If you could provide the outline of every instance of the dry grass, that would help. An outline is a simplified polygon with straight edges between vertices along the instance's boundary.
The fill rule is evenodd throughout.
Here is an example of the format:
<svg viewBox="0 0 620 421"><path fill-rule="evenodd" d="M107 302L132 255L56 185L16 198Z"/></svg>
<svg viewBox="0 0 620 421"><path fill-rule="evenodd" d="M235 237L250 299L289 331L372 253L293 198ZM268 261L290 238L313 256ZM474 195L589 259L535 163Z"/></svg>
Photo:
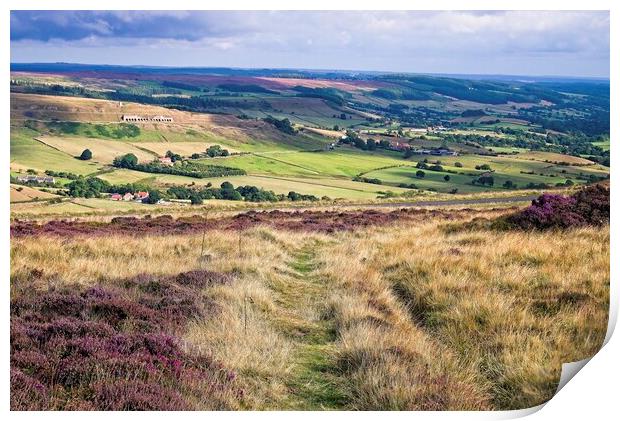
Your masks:
<svg viewBox="0 0 620 421"><path fill-rule="evenodd" d="M347 304L342 323L349 324L368 317L401 332L395 339L403 339L405 332L398 324L422 331L431 342L442 346L439 353L426 346L432 361L438 354L446 363L452 355L472 382L490 395L492 407L513 409L534 406L551 398L557 386L562 363L579 360L593 355L601 345L607 327L609 283L609 233L607 229L586 228L565 233L513 233L467 232L450 234L432 223L397 232L388 229L382 234L347 242L324 256L330 274L345 284L347 293L364 289L367 299L358 304L357 314L352 315L351 304ZM371 379L367 372L359 377L363 382L372 384L388 377L386 373L395 368L391 362ZM408 322L401 320L403 307L394 304L395 298L406 308ZM418 344L419 338L405 343ZM364 344L353 347L364 349ZM385 350L394 345L387 343Z"/></svg>
<svg viewBox="0 0 620 421"><path fill-rule="evenodd" d="M11 287L46 288L57 283L95 284L141 272L172 274L197 268L238 273L234 283L212 287L204 292L222 306L221 315L209 320L196 320L187 327L186 340L239 374L236 381L246 392L238 407L248 409L503 409L531 407L551 398L559 379L561 363L593 356L603 341L607 324L609 276L609 228L589 228L557 233L529 233L455 230L459 222L431 221L331 235L288 232L259 227L240 233L213 231L203 235L165 236L150 238L109 237L92 239L24 238L11 240ZM43 270L43 276L36 281L32 270Z"/></svg>
<svg viewBox="0 0 620 421"><path fill-rule="evenodd" d="M29 202L34 200L47 199L51 199L59 197L59 196L52 193L46 192L27 186L20 185L14 184L16 185L10 184L10 203Z"/></svg>

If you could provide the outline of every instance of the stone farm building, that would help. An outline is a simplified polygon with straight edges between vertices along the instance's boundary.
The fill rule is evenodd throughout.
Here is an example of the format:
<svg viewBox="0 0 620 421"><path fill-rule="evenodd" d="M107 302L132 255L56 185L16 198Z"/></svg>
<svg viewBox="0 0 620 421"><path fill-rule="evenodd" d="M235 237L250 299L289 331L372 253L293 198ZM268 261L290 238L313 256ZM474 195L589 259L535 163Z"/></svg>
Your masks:
<svg viewBox="0 0 620 421"><path fill-rule="evenodd" d="M163 156L165 157L159 157L158 160L161 164L169 166L173 165L173 162L170 157Z"/></svg>
<svg viewBox="0 0 620 421"><path fill-rule="evenodd" d="M173 121L172 117L162 116L155 116L151 118L152 121L161 122L173 122Z"/></svg>
<svg viewBox="0 0 620 421"><path fill-rule="evenodd" d="M122 115L121 120L125 122L147 122L151 121L160 122L173 122L173 118L166 116L159 116L147 117L136 115Z"/></svg>
<svg viewBox="0 0 620 421"><path fill-rule="evenodd" d="M28 175L26 176L18 176L17 179L18 182L29 183L52 183L52 185L55 181L54 177L48 176L44 176Z"/></svg>

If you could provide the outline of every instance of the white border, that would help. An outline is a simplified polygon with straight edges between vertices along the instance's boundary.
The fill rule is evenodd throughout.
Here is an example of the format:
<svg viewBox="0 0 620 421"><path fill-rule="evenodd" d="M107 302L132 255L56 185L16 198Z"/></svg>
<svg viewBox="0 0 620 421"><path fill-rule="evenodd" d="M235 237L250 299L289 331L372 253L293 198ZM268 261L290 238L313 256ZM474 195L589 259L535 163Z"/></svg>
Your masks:
<svg viewBox="0 0 620 421"><path fill-rule="evenodd" d="M617 317L618 303L618 293L616 273L620 256L615 247L617 235L617 224L613 222L617 213L617 202L612 194L612 223L611 272L612 276L610 326L607 337L608 343L587 365L586 369L580 372L540 411L528 410L509 412L451 412L435 413L365 412L361 413L267 412L174 413L37 413L11 413L7 415L19 419L26 419L44 417L51 419L87 417L94 419L103 419L111 417L147 419L162 419L169 416L200 417L217 417L221 419L257 418L274 419L327 417L338 418L415 417L421 419L497 419L514 418L535 412L530 419L610 419L618 414L617 388L620 371L620 343L616 336L611 336ZM179 10L211 9L216 10L271 10L275 9L294 10L478 10L611 10L611 73L612 77L611 134L619 133L618 102L615 79L620 73L618 58L618 37L620 29L617 25L620 2L609 0L568 1L534 0L470 0L466 2L457 0L408 1L398 0L384 0L380 2L343 0L337 2L325 0L302 1L266 0L255 3L239 0L228 0L224 2L202 2L187 0L176 0L172 2L160 0L136 0L129 2L121 0L112 0L88 4L74 0L58 0L53 3L29 0L11 0L3 2L1 19L3 40L0 45L3 81L9 79L10 50L9 43L9 10L14 9L34 9L165 10L173 7ZM4 374L0 380L0 401L3 412L8 412L9 404L9 216L9 171L2 171L0 183L4 197L3 206L1 254L3 272L1 309L2 353L0 360L0 371ZM4 86L5 97L1 104L3 125L2 154L5 169L9 167L9 88L7 82ZM618 153L615 146L611 153L614 164Z"/></svg>

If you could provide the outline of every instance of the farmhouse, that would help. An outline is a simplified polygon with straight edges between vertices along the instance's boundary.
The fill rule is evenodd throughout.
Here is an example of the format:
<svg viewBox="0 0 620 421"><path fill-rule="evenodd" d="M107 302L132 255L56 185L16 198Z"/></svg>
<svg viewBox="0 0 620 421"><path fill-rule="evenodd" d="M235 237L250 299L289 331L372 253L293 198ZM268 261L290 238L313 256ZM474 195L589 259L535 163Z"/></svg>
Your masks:
<svg viewBox="0 0 620 421"><path fill-rule="evenodd" d="M134 198L137 201L141 201L149 197L149 193L148 192L140 191L135 193Z"/></svg>
<svg viewBox="0 0 620 421"><path fill-rule="evenodd" d="M158 158L159 163L170 166L174 164L173 163L170 157L163 156Z"/></svg>
<svg viewBox="0 0 620 421"><path fill-rule="evenodd" d="M127 192L122 196L122 200L125 201L129 201L133 199L134 197L135 196L131 193Z"/></svg>
<svg viewBox="0 0 620 421"><path fill-rule="evenodd" d="M55 181L54 177L46 176L42 176L29 175L25 176L19 176L17 177L17 181L27 183L54 183Z"/></svg>
<svg viewBox="0 0 620 421"><path fill-rule="evenodd" d="M440 156L458 156L458 152L443 148L439 148L441 149L438 149L431 151L431 155Z"/></svg>
<svg viewBox="0 0 620 421"><path fill-rule="evenodd" d="M428 131L428 129L426 128L416 128L410 127L412 128L407 128L408 131L412 133L422 134L426 134Z"/></svg>
<svg viewBox="0 0 620 421"><path fill-rule="evenodd" d="M111 200L118 201L122 200L122 195L118 194L119 193L115 193L110 196L110 198Z"/></svg>
<svg viewBox="0 0 620 421"><path fill-rule="evenodd" d="M401 151L411 148L409 144L404 142L394 141L390 141L390 150Z"/></svg>

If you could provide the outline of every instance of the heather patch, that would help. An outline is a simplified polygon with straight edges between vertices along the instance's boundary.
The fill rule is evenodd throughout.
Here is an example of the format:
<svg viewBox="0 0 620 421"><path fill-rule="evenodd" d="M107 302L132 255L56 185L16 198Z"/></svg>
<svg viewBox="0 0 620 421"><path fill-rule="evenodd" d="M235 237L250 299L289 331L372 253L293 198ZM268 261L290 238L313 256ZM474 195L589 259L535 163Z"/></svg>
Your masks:
<svg viewBox="0 0 620 421"><path fill-rule="evenodd" d="M230 275L204 271L193 271L175 276L162 277L143 275L110 283L110 287L97 286L85 290L72 286L42 292L30 291L13 298L11 304L11 409L19 410L192 410L199 401L203 407L215 409L228 408L227 397L241 398L243 391L234 386L236 374L211 358L194 352L189 345L181 342L175 334L181 333L188 321L194 318L206 319L217 314L218 306L200 293L208 285L230 281Z"/></svg>
<svg viewBox="0 0 620 421"><path fill-rule="evenodd" d="M505 220L509 225L524 229L543 229L580 227L590 225L601 225L609 223L610 211L610 193L609 188L599 185L594 185L583 189L571 196L566 196L551 194L545 194L534 200L530 206L522 211L509 216Z"/></svg>
<svg viewBox="0 0 620 421"><path fill-rule="evenodd" d="M329 233L349 231L372 226L383 226L396 223L427 220L431 218L454 219L455 213L449 210L411 209L403 209L389 211L371 210L339 211L294 211L288 212L276 210L270 211L250 211L230 217L226 217L215 220L200 216L184 217L175 219L168 215L153 218L119 217L113 218L109 223L76 221L53 220L41 225L31 221L15 221L11 226L11 236L16 238L41 235L62 237L124 235L174 235L200 233L209 230L244 230L262 225L285 230L308 232ZM474 209L460 209L459 215L475 213Z"/></svg>

